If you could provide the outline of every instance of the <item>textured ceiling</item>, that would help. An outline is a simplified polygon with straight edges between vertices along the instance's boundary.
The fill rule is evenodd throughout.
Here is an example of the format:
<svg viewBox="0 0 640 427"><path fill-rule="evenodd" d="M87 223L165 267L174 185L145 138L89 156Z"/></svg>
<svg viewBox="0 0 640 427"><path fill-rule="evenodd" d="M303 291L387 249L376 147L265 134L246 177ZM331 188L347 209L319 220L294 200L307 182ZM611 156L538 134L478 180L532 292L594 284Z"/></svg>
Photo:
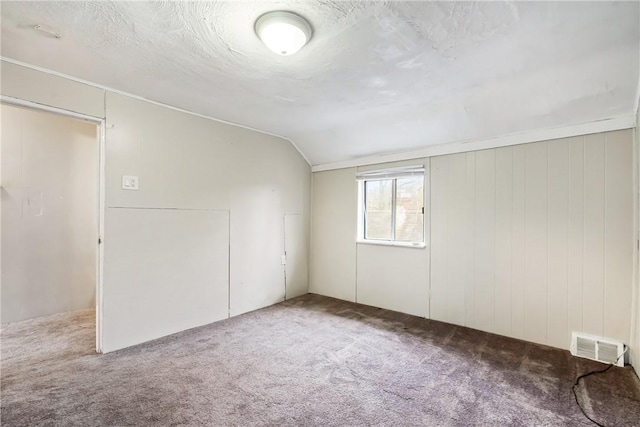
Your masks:
<svg viewBox="0 0 640 427"><path fill-rule="evenodd" d="M1 2L1 55L212 117L248 126L291 138L314 165L374 154L407 151L435 144L499 136L510 133L582 123L634 113L638 91L640 52L640 2L384 2L322 0L316 1L138 2ZM266 49L252 31L255 19L268 10L292 10L308 18L315 31L311 42L296 55L280 58ZM32 29L38 23L62 35L61 39L50 38Z"/></svg>

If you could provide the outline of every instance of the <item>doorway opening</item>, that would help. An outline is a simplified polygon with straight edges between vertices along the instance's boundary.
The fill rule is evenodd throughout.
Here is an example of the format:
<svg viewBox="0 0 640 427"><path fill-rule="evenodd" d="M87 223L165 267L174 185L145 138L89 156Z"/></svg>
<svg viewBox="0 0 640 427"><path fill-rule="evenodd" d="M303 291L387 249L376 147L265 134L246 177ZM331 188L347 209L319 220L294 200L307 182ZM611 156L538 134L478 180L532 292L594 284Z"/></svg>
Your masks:
<svg viewBox="0 0 640 427"><path fill-rule="evenodd" d="M104 151L103 120L3 96L0 100L1 121L0 170L0 292L1 296L0 321L3 324L65 313L77 313L84 318L95 315L96 335L96 351L101 352L101 307L103 235L103 155Z"/></svg>

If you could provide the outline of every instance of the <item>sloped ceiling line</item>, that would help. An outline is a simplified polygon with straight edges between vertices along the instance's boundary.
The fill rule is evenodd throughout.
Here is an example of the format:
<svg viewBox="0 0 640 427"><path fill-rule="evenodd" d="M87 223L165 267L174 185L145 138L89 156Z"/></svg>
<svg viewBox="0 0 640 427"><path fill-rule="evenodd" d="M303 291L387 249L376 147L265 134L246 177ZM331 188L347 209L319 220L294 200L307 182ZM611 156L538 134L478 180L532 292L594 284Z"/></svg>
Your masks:
<svg viewBox="0 0 640 427"><path fill-rule="evenodd" d="M63 74L58 72L22 62L13 59L0 56L0 61L3 61L48 74L67 79L72 81L130 97L136 99L142 100L153 104L191 115L225 124L242 128L282 139L290 142L308 164L312 166L309 161L292 140L286 137L240 124L234 123L203 115L195 112L189 111L140 96L104 86L99 84Z"/></svg>

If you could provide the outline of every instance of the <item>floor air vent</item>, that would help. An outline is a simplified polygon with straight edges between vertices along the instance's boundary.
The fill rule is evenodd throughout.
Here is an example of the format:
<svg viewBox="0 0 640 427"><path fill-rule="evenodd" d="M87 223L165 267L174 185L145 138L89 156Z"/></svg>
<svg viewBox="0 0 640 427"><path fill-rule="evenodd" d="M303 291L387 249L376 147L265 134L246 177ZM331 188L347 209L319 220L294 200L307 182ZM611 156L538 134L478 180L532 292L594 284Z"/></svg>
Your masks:
<svg viewBox="0 0 640 427"><path fill-rule="evenodd" d="M579 333L573 331L570 349L572 355L582 357L609 364L615 364L618 366L624 366L624 357L622 356L624 352L624 344L609 340L591 336Z"/></svg>

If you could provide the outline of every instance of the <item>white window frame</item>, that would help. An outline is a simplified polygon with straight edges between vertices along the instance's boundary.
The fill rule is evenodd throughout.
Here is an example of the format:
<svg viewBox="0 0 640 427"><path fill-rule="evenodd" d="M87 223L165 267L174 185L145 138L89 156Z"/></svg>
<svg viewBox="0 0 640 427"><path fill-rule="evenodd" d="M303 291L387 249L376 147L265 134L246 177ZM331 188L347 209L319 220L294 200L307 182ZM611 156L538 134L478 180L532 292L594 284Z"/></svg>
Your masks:
<svg viewBox="0 0 640 427"><path fill-rule="evenodd" d="M356 243L361 244L366 244L388 246L395 246L413 248L425 248L428 234L427 230L428 220L428 188L426 168L424 164L411 166L368 171L355 174L358 185L358 215L357 228L358 230ZM392 217L391 222L393 238L389 240L383 239L366 239L366 213L365 184L367 181L382 180L394 180L417 176L422 176L423 180L423 237L422 242L404 242L395 240L396 196L396 191L397 184L394 182L392 189Z"/></svg>

